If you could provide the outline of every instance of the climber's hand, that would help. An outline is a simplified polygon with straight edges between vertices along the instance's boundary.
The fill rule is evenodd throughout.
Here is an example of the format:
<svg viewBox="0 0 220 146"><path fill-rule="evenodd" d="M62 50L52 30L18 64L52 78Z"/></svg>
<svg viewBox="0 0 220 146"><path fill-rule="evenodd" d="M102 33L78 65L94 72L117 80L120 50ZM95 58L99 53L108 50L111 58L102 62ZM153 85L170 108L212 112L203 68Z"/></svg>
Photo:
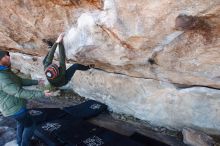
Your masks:
<svg viewBox="0 0 220 146"><path fill-rule="evenodd" d="M44 91L45 97L51 97L52 95L52 93L48 90L46 90Z"/></svg>
<svg viewBox="0 0 220 146"><path fill-rule="evenodd" d="M45 80L41 79L38 80L38 85L44 86L45 84Z"/></svg>
<svg viewBox="0 0 220 146"><path fill-rule="evenodd" d="M46 97L49 97L60 96L60 90L54 91L54 92L47 90L44 91Z"/></svg>
<svg viewBox="0 0 220 146"><path fill-rule="evenodd" d="M58 38L57 37L56 43L59 43L63 41L64 33L61 33Z"/></svg>

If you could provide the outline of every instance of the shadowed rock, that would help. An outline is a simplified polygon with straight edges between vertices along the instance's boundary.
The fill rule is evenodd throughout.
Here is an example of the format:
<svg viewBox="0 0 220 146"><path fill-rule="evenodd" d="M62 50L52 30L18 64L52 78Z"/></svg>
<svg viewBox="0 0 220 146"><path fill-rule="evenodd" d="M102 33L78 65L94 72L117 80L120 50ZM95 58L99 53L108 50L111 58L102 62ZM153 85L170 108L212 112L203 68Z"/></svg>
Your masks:
<svg viewBox="0 0 220 146"><path fill-rule="evenodd" d="M194 130L195 129L188 128L184 128L182 132L183 134L183 138L184 138L183 140L185 144L192 146L214 146L214 142L215 143L213 139L213 138L202 132Z"/></svg>

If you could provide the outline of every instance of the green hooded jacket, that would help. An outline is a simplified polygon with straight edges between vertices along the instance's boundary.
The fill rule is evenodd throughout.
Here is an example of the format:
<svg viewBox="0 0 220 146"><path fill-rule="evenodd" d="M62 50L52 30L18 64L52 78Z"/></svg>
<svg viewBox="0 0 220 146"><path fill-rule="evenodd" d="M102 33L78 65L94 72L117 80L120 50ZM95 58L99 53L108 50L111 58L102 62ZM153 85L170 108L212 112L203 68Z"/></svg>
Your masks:
<svg viewBox="0 0 220 146"><path fill-rule="evenodd" d="M22 88L22 86L28 86L35 85L39 84L37 80L23 79L19 77L15 74L12 72L10 68L9 68L5 70L0 70L0 112L5 116L9 116L13 115L17 112L22 108L26 107L26 100L24 99L32 99L37 98L44 97L44 93L43 91L27 90Z"/></svg>

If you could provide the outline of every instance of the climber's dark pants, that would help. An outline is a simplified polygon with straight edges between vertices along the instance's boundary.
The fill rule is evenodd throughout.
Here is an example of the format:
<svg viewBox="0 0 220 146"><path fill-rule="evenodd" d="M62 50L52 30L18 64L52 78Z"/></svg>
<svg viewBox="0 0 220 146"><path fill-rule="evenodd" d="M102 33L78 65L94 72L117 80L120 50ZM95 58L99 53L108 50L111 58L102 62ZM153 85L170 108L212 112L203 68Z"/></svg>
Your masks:
<svg viewBox="0 0 220 146"><path fill-rule="evenodd" d="M66 70L66 83L68 83L71 79L76 71L76 70L80 70L85 71L91 68L88 67L90 66L86 66L79 64L74 64Z"/></svg>
<svg viewBox="0 0 220 146"><path fill-rule="evenodd" d="M17 129L16 134L17 138L17 142L19 146L29 146L31 138L33 135L34 130L35 126L35 124L31 116L28 112L29 111L26 111L20 114L15 116L10 116L15 119L16 119L17 123Z"/></svg>

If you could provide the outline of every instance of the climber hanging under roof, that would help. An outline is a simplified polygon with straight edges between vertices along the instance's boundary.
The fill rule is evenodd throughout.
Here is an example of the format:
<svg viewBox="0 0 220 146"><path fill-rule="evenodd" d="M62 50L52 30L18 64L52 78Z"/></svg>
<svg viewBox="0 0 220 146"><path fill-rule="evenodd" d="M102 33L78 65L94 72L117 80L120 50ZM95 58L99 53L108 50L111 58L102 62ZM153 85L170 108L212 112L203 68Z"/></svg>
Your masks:
<svg viewBox="0 0 220 146"><path fill-rule="evenodd" d="M65 58L66 59L64 44L63 46L63 41L64 33L63 33L61 34L60 34L56 41L53 45L51 49L46 56L43 61L44 69L47 79L52 86L59 87L66 85L71 79L76 71L76 70L80 70L85 71L93 67L93 65L87 66L85 66L81 64L74 64L67 69L66 68ZM57 48L58 46L59 52L59 67L57 64L53 63L54 54Z"/></svg>

